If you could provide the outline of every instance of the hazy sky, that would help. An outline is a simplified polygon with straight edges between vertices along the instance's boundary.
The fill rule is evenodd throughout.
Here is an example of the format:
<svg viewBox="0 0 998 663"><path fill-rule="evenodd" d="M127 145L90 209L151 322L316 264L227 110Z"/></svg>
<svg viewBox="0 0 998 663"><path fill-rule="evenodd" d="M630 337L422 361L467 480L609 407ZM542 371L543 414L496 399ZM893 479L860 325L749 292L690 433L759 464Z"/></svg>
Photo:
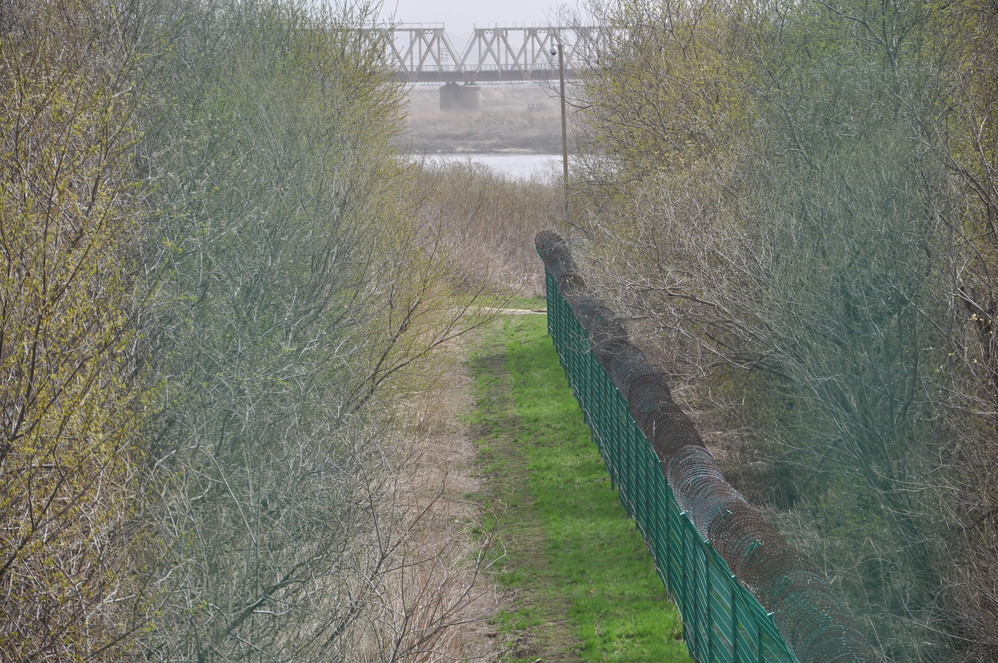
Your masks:
<svg viewBox="0 0 998 663"><path fill-rule="evenodd" d="M383 0L382 17L388 19L394 15L395 20L405 23L444 23L449 34L469 32L475 27L486 27L542 26L557 22L557 11L563 5L576 6L576 0Z"/></svg>

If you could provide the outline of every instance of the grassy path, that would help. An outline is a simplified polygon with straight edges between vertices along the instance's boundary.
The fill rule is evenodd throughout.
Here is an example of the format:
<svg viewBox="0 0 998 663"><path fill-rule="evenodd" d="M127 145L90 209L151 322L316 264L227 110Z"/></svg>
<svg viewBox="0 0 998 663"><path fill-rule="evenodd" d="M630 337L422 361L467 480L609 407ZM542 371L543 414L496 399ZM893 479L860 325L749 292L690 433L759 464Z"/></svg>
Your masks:
<svg viewBox="0 0 998 663"><path fill-rule="evenodd" d="M499 615L499 627L514 643L511 661L524 662L606 661L664 663L689 662L678 616L654 570L642 539L620 506L546 333L545 316L505 316L487 330L472 360L477 407L471 423L478 439L480 465L486 487L481 498L498 518L498 537L506 552L499 583L513 594L512 605Z"/></svg>

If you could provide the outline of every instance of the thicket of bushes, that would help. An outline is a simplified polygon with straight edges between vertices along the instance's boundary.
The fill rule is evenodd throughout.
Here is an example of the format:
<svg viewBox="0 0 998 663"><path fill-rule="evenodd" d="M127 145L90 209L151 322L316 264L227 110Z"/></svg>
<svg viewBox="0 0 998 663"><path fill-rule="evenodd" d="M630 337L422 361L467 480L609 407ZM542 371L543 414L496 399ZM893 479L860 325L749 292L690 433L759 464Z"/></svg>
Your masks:
<svg viewBox="0 0 998 663"><path fill-rule="evenodd" d="M895 0L879 3L844 0L816 3L709 0L687 3L627 0L593 5L595 18L617 32L586 82L580 108L589 142L583 209L573 220L589 242L589 267L606 295L615 298L660 349L675 380L690 386L706 425L739 433L754 453L746 455L727 439L729 458L766 458L766 485L745 485L757 499L766 499L787 532L825 568L890 661L992 661L998 657L994 626L998 621L998 476L998 364L995 359L995 223L998 212L998 9L993 2L969 0L941 5Z"/></svg>
<svg viewBox="0 0 998 663"><path fill-rule="evenodd" d="M478 322L454 307L445 253L416 233L412 170L387 145L402 123L400 94L382 60L383 49L353 29L369 17L367 7L328 11L294 0L6 0L0 4L0 214L0 657L7 661L415 660L428 654L456 611L419 621L426 593L399 592L385 583L410 582L405 538L419 514L398 503L396 431L387 415L413 379L410 368L443 341Z"/></svg>

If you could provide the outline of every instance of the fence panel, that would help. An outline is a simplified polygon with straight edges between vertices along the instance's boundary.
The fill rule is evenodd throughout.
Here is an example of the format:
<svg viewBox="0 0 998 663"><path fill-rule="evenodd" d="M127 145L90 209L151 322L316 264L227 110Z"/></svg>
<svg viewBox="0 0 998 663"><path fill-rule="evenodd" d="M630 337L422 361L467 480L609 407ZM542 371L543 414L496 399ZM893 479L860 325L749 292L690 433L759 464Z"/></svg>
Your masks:
<svg viewBox="0 0 998 663"><path fill-rule="evenodd" d="M659 575L683 616L685 641L692 656L702 663L800 663L793 650L809 653L803 663L870 663L880 660L811 563L793 548L726 482L689 420L672 399L667 385L648 365L642 353L631 346L615 315L587 290L562 239L553 233L538 234L537 248L545 262L549 334L621 502L645 538Z"/></svg>
<svg viewBox="0 0 998 663"><path fill-rule="evenodd" d="M772 624L772 618L738 582L724 561L710 548L686 514L681 512L663 474L659 459L628 411L626 403L605 370L594 357L586 334L547 273L548 330L597 446L626 511L634 520L647 541L659 574L683 615L686 642L693 657L702 662L737 663L799 663Z"/></svg>

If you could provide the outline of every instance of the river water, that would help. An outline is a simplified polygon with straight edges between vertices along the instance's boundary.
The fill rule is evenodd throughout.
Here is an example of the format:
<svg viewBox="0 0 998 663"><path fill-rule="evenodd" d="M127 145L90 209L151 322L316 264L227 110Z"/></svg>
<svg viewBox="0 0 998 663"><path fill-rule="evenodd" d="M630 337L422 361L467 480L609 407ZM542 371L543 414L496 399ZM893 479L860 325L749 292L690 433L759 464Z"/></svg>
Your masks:
<svg viewBox="0 0 998 663"><path fill-rule="evenodd" d="M459 154L437 154L427 155L426 159L431 163L447 164L454 163L470 163L480 164L514 179L527 180L536 177L546 180L553 180L561 176L562 168L561 155L545 154L498 153L461 153Z"/></svg>

